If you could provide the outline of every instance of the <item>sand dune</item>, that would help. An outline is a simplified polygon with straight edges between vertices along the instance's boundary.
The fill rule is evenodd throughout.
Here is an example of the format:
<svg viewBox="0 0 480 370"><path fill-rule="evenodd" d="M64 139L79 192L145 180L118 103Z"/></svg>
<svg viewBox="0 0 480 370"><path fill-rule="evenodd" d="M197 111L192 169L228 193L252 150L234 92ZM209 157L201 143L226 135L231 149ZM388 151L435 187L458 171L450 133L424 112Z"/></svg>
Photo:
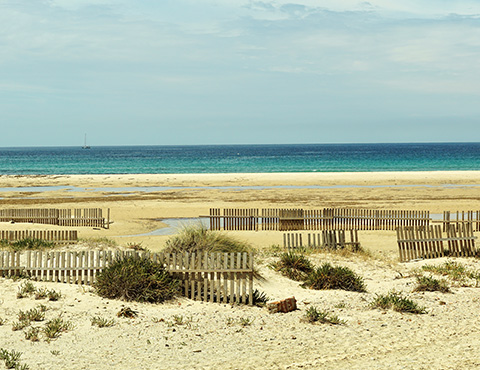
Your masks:
<svg viewBox="0 0 480 370"><path fill-rule="evenodd" d="M196 302L183 298L160 305L132 303L100 298L88 287L54 283L34 282L36 286L60 291L63 296L58 302L15 297L22 281L0 278L0 318L5 322L0 327L0 348L22 352L21 362L33 369L345 369L473 369L480 367L480 355L477 349L480 339L479 326L480 288L453 284L452 293L427 292L413 293L415 279L412 272L423 264L443 264L447 258L399 264L397 257L395 234L387 231L369 232L359 234L362 246L372 252L372 257L326 253L313 254L309 257L318 265L325 261L349 267L365 279L368 292L359 293L336 290L318 291L306 289L267 267L276 258L262 252L257 255L257 265L265 279L255 281L255 287L274 299L296 296L299 310L290 313L270 314L265 308ZM114 222L109 230L79 229L81 238L106 237L116 240L120 249L130 242L137 242L153 250L162 250L166 236L128 237L164 227L161 218L195 217L208 213L208 208L298 206L307 208L342 206L382 209L414 209L431 211L480 209L479 189L472 186L446 188L443 184L480 185L480 176L477 172L443 173L345 174L203 175L46 176L0 177L0 186L77 186L86 190L77 192L59 189L17 193L0 190L2 207L91 207L110 208ZM46 320L60 315L75 326L55 340L34 342L25 339L24 331L11 331L19 311L37 307L39 303L47 306ZM427 313L419 315L372 309L369 304L376 296L393 290L401 292L426 308ZM182 186L229 186L234 185L323 185L334 184L357 185L424 185L412 187L351 187L327 189L275 188L259 190L186 189ZM247 240L261 250L282 241L280 232L234 232L235 236ZM311 305L329 312L346 321L345 325L311 324L300 320ZM92 189L96 187L131 187L136 186L177 186L181 188L149 193L136 190L130 192ZM102 328L90 325L92 316L115 320L115 326ZM117 317L118 310L126 306L138 311L138 318L130 319ZM480 272L478 259L451 259ZM3 229L49 228L43 225L2 224Z"/></svg>

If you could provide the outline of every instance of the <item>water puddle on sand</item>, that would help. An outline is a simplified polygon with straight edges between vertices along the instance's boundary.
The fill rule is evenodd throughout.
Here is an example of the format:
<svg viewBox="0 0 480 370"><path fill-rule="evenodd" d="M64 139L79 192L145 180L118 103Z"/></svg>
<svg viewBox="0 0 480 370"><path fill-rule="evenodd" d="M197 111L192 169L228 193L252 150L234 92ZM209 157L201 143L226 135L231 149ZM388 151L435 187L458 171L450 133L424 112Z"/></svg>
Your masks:
<svg viewBox="0 0 480 370"><path fill-rule="evenodd" d="M0 188L0 192L33 192L56 191L63 190L71 192L109 192L113 193L154 192L174 190L232 190L236 191L249 190L284 189L335 189L358 188L406 188L425 187L432 188L439 187L450 188L473 187L479 187L480 185L476 184L464 185L458 184L427 185L417 184L410 185L306 185L302 186L292 185L260 186L195 186L191 187L187 186L167 186L111 187L85 187L63 186L42 186L20 187L6 187Z"/></svg>
<svg viewBox="0 0 480 370"><path fill-rule="evenodd" d="M146 233L141 234L129 235L117 236L120 237L126 237L149 236L154 236L171 235L176 233L182 228L186 226L198 225L202 225L208 229L209 227L209 218L170 218L168 219L157 219L157 221L160 221L168 225L168 227L162 228Z"/></svg>

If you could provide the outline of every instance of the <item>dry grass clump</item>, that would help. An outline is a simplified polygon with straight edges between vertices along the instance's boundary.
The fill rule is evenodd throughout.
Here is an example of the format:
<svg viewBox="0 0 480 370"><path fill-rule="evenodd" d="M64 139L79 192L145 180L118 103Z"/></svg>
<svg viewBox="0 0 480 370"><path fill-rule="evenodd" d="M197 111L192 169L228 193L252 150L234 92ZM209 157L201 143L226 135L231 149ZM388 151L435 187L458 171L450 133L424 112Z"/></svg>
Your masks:
<svg viewBox="0 0 480 370"><path fill-rule="evenodd" d="M250 252L254 250L248 243L238 240L226 234L216 231L209 230L204 225L196 225L192 226L185 226L175 235L166 241L166 247L165 252L169 253L190 252Z"/></svg>
<svg viewBox="0 0 480 370"><path fill-rule="evenodd" d="M134 318L138 316L138 311L136 311L132 309L129 307L124 307L117 313L117 317L132 318Z"/></svg>
<svg viewBox="0 0 480 370"><path fill-rule="evenodd" d="M399 293L393 291L385 295L377 295L374 301L370 304L371 308L391 309L398 312L406 312L410 313L421 314L426 313L426 309L420 306L416 303L410 299L404 297Z"/></svg>
<svg viewBox="0 0 480 370"><path fill-rule="evenodd" d="M97 280L94 286L96 293L103 297L113 299L120 299L128 301L132 301L156 303L160 303L173 298L178 294L178 281L173 278L161 265L155 263L148 258L139 256L129 256L117 259L97 276Z"/></svg>
<svg viewBox="0 0 480 370"><path fill-rule="evenodd" d="M305 279L314 269L314 267L310 260L303 254L292 251L281 253L279 261L272 263L271 266L275 271L279 271L283 275L293 280L297 281L301 281Z"/></svg>
<svg viewBox="0 0 480 370"><path fill-rule="evenodd" d="M312 271L306 276L302 285L303 287L317 290L336 289L340 289L348 291L366 292L366 287L363 278L347 267L339 266L333 266L329 263L324 263Z"/></svg>
<svg viewBox="0 0 480 370"><path fill-rule="evenodd" d="M427 276L417 276L417 284L413 291L415 292L426 291L439 291L443 293L447 293L451 292L449 287L446 281Z"/></svg>

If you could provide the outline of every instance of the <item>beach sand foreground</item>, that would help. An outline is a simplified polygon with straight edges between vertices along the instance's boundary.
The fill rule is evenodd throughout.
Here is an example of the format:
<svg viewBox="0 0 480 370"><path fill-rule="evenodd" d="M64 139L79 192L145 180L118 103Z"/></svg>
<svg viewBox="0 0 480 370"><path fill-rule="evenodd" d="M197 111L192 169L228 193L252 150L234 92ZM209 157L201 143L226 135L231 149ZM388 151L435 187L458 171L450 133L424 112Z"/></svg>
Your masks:
<svg viewBox="0 0 480 370"><path fill-rule="evenodd" d="M89 286L36 282L35 286L61 291L63 297L57 302L15 297L21 281L0 279L0 348L22 352L21 362L35 369L341 369L474 369L480 367L480 355L477 349L480 342L480 288L453 284L452 293L429 292L413 293L415 278L413 272L424 264L442 264L447 258L398 264L395 232L369 232L359 234L361 245L371 251L374 257L344 256L328 253L313 254L310 259L318 265L325 261L349 267L365 279L367 293L356 293L337 290L317 291L301 288L299 283L285 278L267 267L276 258L259 252L257 265L265 279L255 281L255 287L274 299L296 296L299 310L285 314L269 314L265 308L196 302L183 298L160 305L143 304L103 299L95 295ZM36 191L0 189L1 208L109 208L114 222L108 230L77 228L81 238L112 238L123 248L129 243L139 243L154 251L161 250L168 236L142 235L166 226L162 220L170 218L196 217L208 214L209 208L302 208L345 207L379 209L428 210L432 213L480 209L480 172L450 172L408 173L373 174L257 174L192 175L4 176L0 176L0 187L52 186L61 187ZM25 331L11 331L19 311L34 308L39 304L47 305L46 320L60 315L75 326L55 340L34 342L25 339ZM372 309L369 304L376 296L393 290L401 292L426 308L427 313L419 315ZM282 232L232 232L237 237L248 241L261 250L273 244L281 244ZM346 321L345 325L312 324L302 321L307 308L313 306L329 312ZM49 229L51 225L1 224L2 229ZM114 327L100 328L90 324L93 316L116 320ZM139 312L135 319L117 318L117 312L125 305ZM470 269L480 271L479 260L455 258ZM146 186L164 186L170 189L147 191L132 188ZM210 187L266 186L261 189L210 188ZM314 185L327 188L301 188Z"/></svg>

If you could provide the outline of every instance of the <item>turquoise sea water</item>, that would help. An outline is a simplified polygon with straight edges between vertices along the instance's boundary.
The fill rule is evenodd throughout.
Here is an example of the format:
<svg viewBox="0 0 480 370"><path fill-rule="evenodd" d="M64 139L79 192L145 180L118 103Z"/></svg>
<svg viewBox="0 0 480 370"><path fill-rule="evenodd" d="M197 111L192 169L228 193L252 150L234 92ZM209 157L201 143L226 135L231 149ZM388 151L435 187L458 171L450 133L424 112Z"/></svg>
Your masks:
<svg viewBox="0 0 480 370"><path fill-rule="evenodd" d="M204 146L138 146L94 147L87 149L76 147L0 148L0 174L97 174L184 173L309 172L435 171L468 170L480 170L480 143L407 143L403 144L316 144L294 145L226 145Z"/></svg>

